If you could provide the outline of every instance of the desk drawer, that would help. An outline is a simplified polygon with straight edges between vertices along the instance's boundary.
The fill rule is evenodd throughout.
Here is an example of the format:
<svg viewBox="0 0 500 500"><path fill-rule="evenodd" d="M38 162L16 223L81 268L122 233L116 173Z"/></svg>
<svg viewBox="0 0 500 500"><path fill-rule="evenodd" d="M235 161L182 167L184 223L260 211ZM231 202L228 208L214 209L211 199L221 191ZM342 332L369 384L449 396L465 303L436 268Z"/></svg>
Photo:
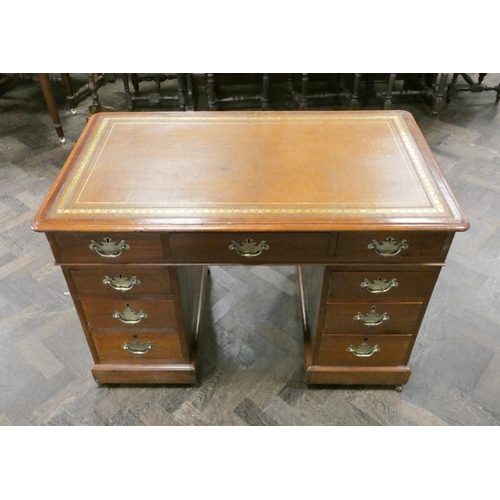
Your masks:
<svg viewBox="0 0 500 500"><path fill-rule="evenodd" d="M409 303L387 302L379 302L375 305L371 302L337 302L327 304L324 327L326 333L359 334L372 334L383 333L398 334L415 333L419 325L424 312L423 302Z"/></svg>
<svg viewBox="0 0 500 500"><path fill-rule="evenodd" d="M441 261L445 259L442 253L443 246L446 236L446 232L424 232L412 231L404 232L390 231L388 232L340 232L338 237L336 256L336 260L355 262L381 262L385 263L398 262L404 262Z"/></svg>
<svg viewBox="0 0 500 500"><path fill-rule="evenodd" d="M118 298L125 294L127 295L168 295L172 294L172 290L169 271L165 269L152 270L139 267L118 267L104 268L97 270L69 270L78 292L79 296L95 295Z"/></svg>
<svg viewBox="0 0 500 500"><path fill-rule="evenodd" d="M178 330L175 312L175 308L173 300L132 300L82 300L81 302L89 326L92 332L102 331L129 332L136 332L148 330L162 330L170 332L174 332Z"/></svg>
<svg viewBox="0 0 500 500"><path fill-rule="evenodd" d="M365 300L374 301L414 299L427 299L432 292L439 273L439 269L432 269L428 271L394 271L390 270L358 272L331 271L328 294L329 299L344 300Z"/></svg>
<svg viewBox="0 0 500 500"><path fill-rule="evenodd" d="M54 237L58 246L62 263L144 263L149 263L161 262L163 258L162 244L160 234L152 233L55 233Z"/></svg>
<svg viewBox="0 0 500 500"><path fill-rule="evenodd" d="M412 335L378 335L374 336L368 335L323 335L321 342L317 364L331 366L392 366L407 365L410 356L413 339Z"/></svg>
<svg viewBox="0 0 500 500"><path fill-rule="evenodd" d="M330 233L248 233L179 233L170 235L170 246L173 260L194 263L233 263L246 264L269 263L294 263L324 261L328 255Z"/></svg>
<svg viewBox="0 0 500 500"><path fill-rule="evenodd" d="M94 333L93 338L99 358L100 363L115 363L138 364L163 363L175 361L182 361L182 353L179 338L175 333L157 332L142 332L137 334L125 333Z"/></svg>

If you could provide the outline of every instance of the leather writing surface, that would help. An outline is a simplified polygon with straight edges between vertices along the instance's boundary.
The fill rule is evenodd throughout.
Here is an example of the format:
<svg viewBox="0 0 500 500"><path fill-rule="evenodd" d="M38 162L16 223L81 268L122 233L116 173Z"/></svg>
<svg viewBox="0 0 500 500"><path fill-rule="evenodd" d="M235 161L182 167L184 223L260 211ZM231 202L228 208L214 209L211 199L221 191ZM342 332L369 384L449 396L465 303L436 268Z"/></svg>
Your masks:
<svg viewBox="0 0 500 500"><path fill-rule="evenodd" d="M47 213L46 219L83 221L95 219L160 220L172 225L220 225L228 222L258 224L262 222L295 225L321 224L326 225L345 222L423 220L430 223L434 220L463 223L457 207L450 206L450 197L432 161L432 156L425 142L417 143L408 122L417 128L408 112L298 112L150 113L102 113L94 116L82 150L67 163L69 173Z"/></svg>

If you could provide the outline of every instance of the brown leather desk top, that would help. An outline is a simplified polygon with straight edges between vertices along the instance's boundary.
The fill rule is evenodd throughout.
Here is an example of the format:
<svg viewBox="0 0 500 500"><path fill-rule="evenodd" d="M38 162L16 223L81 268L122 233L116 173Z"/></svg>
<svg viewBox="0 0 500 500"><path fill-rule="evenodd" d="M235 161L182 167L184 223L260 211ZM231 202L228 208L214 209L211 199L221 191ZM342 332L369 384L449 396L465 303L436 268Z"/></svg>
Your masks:
<svg viewBox="0 0 500 500"><path fill-rule="evenodd" d="M156 113L102 113L93 115L33 222L33 229L40 231L75 230L80 231L98 230L225 231L251 230L280 231L326 231L384 229L466 230L468 224L411 114L405 111L313 112L238 112Z"/></svg>

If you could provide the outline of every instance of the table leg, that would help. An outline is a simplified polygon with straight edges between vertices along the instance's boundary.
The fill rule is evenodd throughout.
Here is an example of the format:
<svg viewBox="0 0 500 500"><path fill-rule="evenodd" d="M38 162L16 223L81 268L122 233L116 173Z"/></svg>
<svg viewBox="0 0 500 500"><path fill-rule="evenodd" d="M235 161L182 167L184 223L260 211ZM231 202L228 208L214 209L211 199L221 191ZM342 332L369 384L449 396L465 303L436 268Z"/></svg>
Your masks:
<svg viewBox="0 0 500 500"><path fill-rule="evenodd" d="M56 102L54 97L50 80L49 74L38 74L39 80L46 103L55 128L57 134L62 144L66 142L66 141L60 120Z"/></svg>

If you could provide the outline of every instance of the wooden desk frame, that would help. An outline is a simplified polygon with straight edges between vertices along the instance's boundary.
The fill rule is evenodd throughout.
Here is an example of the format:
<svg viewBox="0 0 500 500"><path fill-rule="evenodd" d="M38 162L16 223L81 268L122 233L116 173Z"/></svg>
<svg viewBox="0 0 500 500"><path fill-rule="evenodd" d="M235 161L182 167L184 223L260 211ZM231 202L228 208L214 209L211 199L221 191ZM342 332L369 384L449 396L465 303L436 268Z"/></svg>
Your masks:
<svg viewBox="0 0 500 500"><path fill-rule="evenodd" d="M468 229L467 221L414 120L407 111L386 112L267 112L102 114L93 116L33 221L33 230L45 232L56 260L62 268L95 362L92 372L99 383L193 383L196 379L197 340L204 333L201 315L208 265L296 265L305 346L306 382L314 384L384 384L402 386L410 379L410 355L429 301L455 232Z"/></svg>

